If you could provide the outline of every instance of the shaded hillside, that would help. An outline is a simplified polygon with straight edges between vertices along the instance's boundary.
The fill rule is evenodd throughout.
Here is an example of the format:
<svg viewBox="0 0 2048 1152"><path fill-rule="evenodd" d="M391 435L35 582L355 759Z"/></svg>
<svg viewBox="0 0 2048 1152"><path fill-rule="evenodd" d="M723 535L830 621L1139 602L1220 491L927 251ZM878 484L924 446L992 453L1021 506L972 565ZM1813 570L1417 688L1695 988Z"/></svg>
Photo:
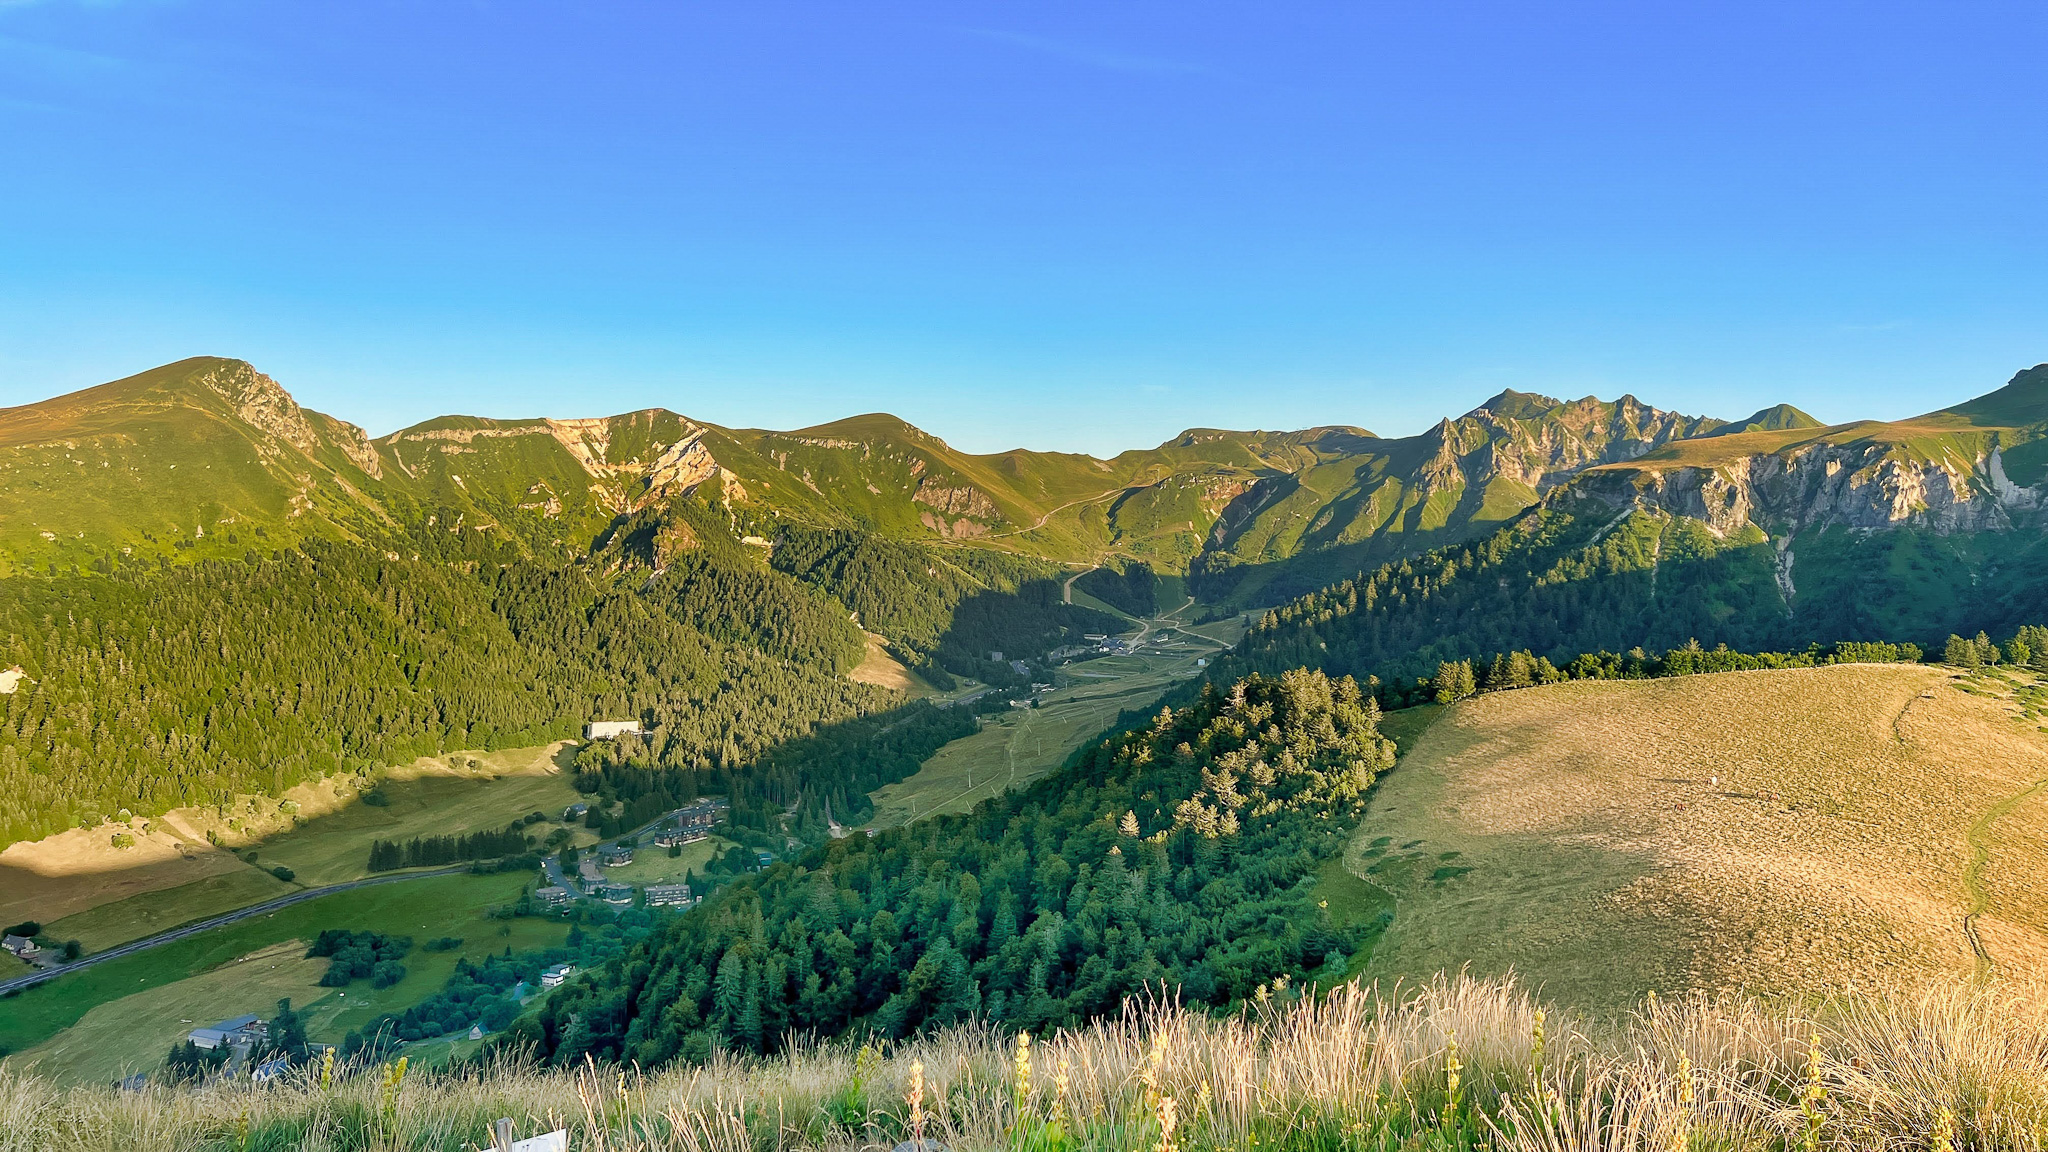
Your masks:
<svg viewBox="0 0 2048 1152"><path fill-rule="evenodd" d="M1798 591L1788 607L1780 550L1754 526L1724 537L1704 522L1650 508L1621 512L1583 496L1567 493L1484 541L1386 565L1291 602L1261 619L1217 674L1308 665L1359 676L1412 677L1432 674L1440 661L1490 658L1494 653L1525 648L1561 664L1584 651L1675 648L1693 640L1752 651L1796 649L1841 641L1910 641L1937 652L1948 634L1986 630L2006 635L2036 619L2048 581L2048 539L2035 532L1938 533L1912 528L1872 533L1837 527L1799 537Z"/></svg>
<svg viewBox="0 0 2048 1152"><path fill-rule="evenodd" d="M1399 897L1399 910L1369 969L1382 979L1421 977L1468 964L1481 976L1509 972L1565 1001L1612 1008L1652 992L1747 990L1806 999L1832 989L1916 991L1984 968L2020 977L2048 962L2048 889L2034 863L2048 846L2048 801L2039 793L2048 737L2015 719L2002 682L1909 665L1844 665L1631 682L1583 682L1491 694L1447 708L1378 789L1346 863Z"/></svg>

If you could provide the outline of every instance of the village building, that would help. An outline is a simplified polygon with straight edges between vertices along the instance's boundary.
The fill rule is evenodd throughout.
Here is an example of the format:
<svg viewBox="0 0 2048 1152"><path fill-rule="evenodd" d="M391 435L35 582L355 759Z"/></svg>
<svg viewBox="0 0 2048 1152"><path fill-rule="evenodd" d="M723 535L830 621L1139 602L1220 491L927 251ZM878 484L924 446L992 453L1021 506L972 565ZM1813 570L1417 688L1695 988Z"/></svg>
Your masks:
<svg viewBox="0 0 2048 1152"><path fill-rule="evenodd" d="M649 885L644 890L647 905L651 907L680 906L688 906L694 902L690 885L686 883L679 884Z"/></svg>
<svg viewBox="0 0 2048 1152"><path fill-rule="evenodd" d="M0 939L0 948L25 960L30 959L40 954L42 950L30 937L9 934Z"/></svg>
<svg viewBox="0 0 2048 1152"><path fill-rule="evenodd" d="M614 739L621 736L645 736L646 731L638 720L606 720L588 722L585 727L585 735L587 739Z"/></svg>
<svg viewBox="0 0 2048 1152"><path fill-rule="evenodd" d="M258 1017L252 1014L235 1017L221 1021L209 1027L195 1028L188 1033L187 1039L198 1048L211 1050L224 1046L233 1046L260 1041L267 1036L266 1024Z"/></svg>
<svg viewBox="0 0 2048 1152"><path fill-rule="evenodd" d="M565 887L558 885L549 885L535 890L533 894L535 900L549 907L562 907L572 902L573 894Z"/></svg>
<svg viewBox="0 0 2048 1152"><path fill-rule="evenodd" d="M621 844L613 844L601 848L598 853L600 864L605 867L617 867L631 864L634 856L632 848Z"/></svg>
<svg viewBox="0 0 2048 1152"><path fill-rule="evenodd" d="M588 812L590 806L586 803L576 803L566 807L563 814L563 821L568 822L580 819Z"/></svg>
<svg viewBox="0 0 2048 1152"><path fill-rule="evenodd" d="M634 888L629 884L608 883L597 886L592 893L605 903L621 906L627 906L633 902Z"/></svg>
<svg viewBox="0 0 2048 1152"><path fill-rule="evenodd" d="M546 969L541 976L541 988L548 989L558 987L571 975L577 970L573 964L563 963Z"/></svg>

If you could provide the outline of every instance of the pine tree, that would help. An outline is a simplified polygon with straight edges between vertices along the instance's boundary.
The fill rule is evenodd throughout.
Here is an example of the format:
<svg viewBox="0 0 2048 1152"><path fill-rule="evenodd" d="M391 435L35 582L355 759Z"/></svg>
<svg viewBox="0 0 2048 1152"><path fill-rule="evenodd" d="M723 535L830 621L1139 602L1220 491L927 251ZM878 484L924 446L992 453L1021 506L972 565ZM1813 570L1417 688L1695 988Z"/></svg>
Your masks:
<svg viewBox="0 0 2048 1152"><path fill-rule="evenodd" d="M1953 666L1969 668L1978 666L1982 663L1980 651L1975 643L1958 635L1951 634L1944 648L1943 663Z"/></svg>

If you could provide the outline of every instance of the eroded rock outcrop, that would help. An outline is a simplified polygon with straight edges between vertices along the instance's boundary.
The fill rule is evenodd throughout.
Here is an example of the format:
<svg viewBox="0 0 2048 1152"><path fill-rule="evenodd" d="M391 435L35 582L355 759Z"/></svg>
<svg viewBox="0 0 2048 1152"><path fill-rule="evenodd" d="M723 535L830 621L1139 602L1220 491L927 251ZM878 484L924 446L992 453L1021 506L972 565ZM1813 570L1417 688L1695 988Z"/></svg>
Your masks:
<svg viewBox="0 0 2048 1152"><path fill-rule="evenodd" d="M1709 466L1636 467L1587 473L1572 488L1615 507L1640 506L1697 519L1725 537L1751 524L1776 534L1832 527L1879 529L1910 524L1940 532L2004 530L2043 506L2043 491L2015 484L2006 474L1997 436L1988 436L1974 453L1952 448L1935 457L1913 452L1894 442L1858 441L1844 444L1818 441Z"/></svg>

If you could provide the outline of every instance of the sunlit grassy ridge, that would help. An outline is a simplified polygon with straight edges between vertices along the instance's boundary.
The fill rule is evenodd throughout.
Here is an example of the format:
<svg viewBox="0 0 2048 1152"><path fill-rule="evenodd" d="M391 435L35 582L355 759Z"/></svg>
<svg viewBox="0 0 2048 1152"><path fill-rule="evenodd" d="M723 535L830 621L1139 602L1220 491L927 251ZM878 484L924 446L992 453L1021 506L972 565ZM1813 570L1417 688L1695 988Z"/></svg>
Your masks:
<svg viewBox="0 0 2048 1152"><path fill-rule="evenodd" d="M1641 1002L1617 1018L1590 1020L1544 1006L1516 985L1459 978L1405 989L1347 986L1325 998L1287 999L1220 1019L1161 1005L1128 1004L1122 1017L1027 1043L972 1025L880 1051L828 1044L769 1059L716 1058L709 1065L650 1074L596 1065L539 1073L501 1062L446 1076L378 1067L328 1081L313 1067L271 1086L59 1090L36 1078L0 1073L0 1150L280 1150L461 1149L487 1144L491 1121L512 1116L518 1137L566 1126L574 1149L749 1152L883 1148L918 1138L961 1152L1015 1150L1399 1149L1528 1152L2037 1149L2048 1134L2048 1005L2023 987L1947 988L1911 1000L1855 996L1802 1007L1741 997Z"/></svg>
<svg viewBox="0 0 2048 1152"><path fill-rule="evenodd" d="M1381 784L1346 862L1399 897L1398 914L1374 954L1373 975L1413 978L1466 963L1482 974L1518 973L1548 994L1576 1004L1614 1005L1660 989L1753 990L1788 995L1846 988L1911 990L1988 970L2024 979L2048 961L2048 886L2036 866L2048 844L2048 740L2010 698L2027 673L2006 681L1913 665L1840 665L1623 682L1579 682L1486 695L1446 708Z"/></svg>

